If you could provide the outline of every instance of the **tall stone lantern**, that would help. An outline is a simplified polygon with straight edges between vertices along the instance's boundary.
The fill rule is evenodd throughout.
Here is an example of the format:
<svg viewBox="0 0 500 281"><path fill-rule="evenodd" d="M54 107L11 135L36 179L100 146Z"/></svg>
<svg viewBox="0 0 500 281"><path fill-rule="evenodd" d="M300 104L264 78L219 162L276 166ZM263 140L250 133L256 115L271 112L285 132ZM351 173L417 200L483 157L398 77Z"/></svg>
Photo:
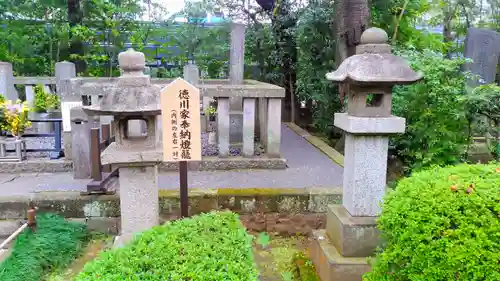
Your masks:
<svg viewBox="0 0 500 281"><path fill-rule="evenodd" d="M345 131L345 143L342 205L329 205L327 211L327 229L315 231L315 241L311 249L314 262L322 281L344 280L349 281L361 281L361 277L369 268L364 257L371 256L379 243L375 217L380 214L381 209L380 205L386 189L386 181L389 135L405 132L405 119L391 115L392 103L392 89L394 85L410 84L422 79L421 75L413 71L404 59L391 54L391 46L387 44L388 38L386 32L378 28L370 28L363 33L356 49L356 54L344 60L337 70L326 75L326 79L339 83L344 83L348 90L347 113L335 113L334 125Z"/></svg>
<svg viewBox="0 0 500 281"><path fill-rule="evenodd" d="M161 160L161 136L156 129L157 125L157 116L161 115L160 102L160 87L151 84L150 77L143 74L145 66L145 57L143 53L131 49L118 55L118 60L122 75L117 79L117 83L107 92L103 93L103 97L97 105L86 106L82 109L89 115L99 115L114 116L115 142L108 146L101 155L103 164L111 164L119 168L119 177L121 216L121 234L119 244L130 240L134 234L150 228L158 224L159 220L158 188L157 184L158 172L158 165ZM130 128L130 122L143 122L147 129L145 134L132 134Z"/></svg>

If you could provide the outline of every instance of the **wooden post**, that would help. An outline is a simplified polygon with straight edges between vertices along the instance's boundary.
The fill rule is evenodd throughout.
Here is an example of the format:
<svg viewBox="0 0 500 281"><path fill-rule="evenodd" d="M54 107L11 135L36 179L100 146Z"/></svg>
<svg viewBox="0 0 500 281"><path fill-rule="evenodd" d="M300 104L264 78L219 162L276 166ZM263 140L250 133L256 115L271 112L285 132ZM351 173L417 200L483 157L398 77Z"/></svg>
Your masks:
<svg viewBox="0 0 500 281"><path fill-rule="evenodd" d="M91 131L91 148L90 146L91 154L91 176L94 181L102 181L101 164L101 158L100 153L101 155L100 146L100 129L98 128L92 128Z"/></svg>
<svg viewBox="0 0 500 281"><path fill-rule="evenodd" d="M105 147L107 147L110 143L111 138L110 133L110 124L103 124L102 123L101 128L102 139L105 144ZM102 166L102 171L106 173L110 173L111 171L111 165L109 164Z"/></svg>
<svg viewBox="0 0 500 281"><path fill-rule="evenodd" d="M181 217L184 218L189 216L188 189L188 174L187 161L180 161L179 164L180 189L180 199Z"/></svg>

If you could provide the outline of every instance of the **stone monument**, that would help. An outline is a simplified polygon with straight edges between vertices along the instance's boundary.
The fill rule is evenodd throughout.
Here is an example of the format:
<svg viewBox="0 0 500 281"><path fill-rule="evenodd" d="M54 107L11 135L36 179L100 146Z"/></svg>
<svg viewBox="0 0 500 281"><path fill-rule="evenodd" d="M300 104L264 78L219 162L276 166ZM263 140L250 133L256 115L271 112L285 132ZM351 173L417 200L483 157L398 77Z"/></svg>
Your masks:
<svg viewBox="0 0 500 281"><path fill-rule="evenodd" d="M479 85L494 83L497 72L497 67L500 61L500 33L496 32L493 30L473 28L469 28L467 34L465 44L464 53L466 58L472 59L472 62L466 64L464 67L474 75L480 76L476 79L469 79L468 86L472 88Z"/></svg>
<svg viewBox="0 0 500 281"><path fill-rule="evenodd" d="M145 65L145 57L143 53L130 49L119 54L118 60L122 73L115 86L103 94L103 98L97 104L83 107L84 111L89 115L106 115L114 117L115 142L109 145L102 154L102 165L110 164L119 168L119 177L121 217L121 236L114 244L118 246L130 240L134 234L149 229L159 223L159 209L157 180L158 176L158 165L161 160L161 136L156 128L157 116L161 114L160 101L160 86L151 84L150 77L143 73ZM129 135L129 121L140 121L146 128L146 134L140 135Z"/></svg>
<svg viewBox="0 0 500 281"><path fill-rule="evenodd" d="M420 74L414 72L402 58L392 55L387 34L380 28L370 28L363 33L356 49L356 54L344 60L337 70L326 75L327 79L339 83L346 83L348 87L348 104L347 113L335 113L334 124L346 132L342 205L328 205L326 230L315 231L311 254L315 265L322 281L362 281L362 276L369 268L365 258L371 256L379 243L375 220L381 210L380 205L386 189L386 179L389 135L405 132L405 119L391 115L392 97L392 86L413 83L423 78Z"/></svg>

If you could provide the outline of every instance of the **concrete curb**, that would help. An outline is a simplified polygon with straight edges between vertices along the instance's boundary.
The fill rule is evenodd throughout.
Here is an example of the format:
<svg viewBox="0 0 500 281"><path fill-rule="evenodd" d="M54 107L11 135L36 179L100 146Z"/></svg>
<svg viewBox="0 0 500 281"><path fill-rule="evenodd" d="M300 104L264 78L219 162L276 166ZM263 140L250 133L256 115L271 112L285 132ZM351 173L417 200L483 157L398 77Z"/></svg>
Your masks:
<svg viewBox="0 0 500 281"><path fill-rule="evenodd" d="M311 134L307 131L300 127L294 123L285 123L289 128L297 134L305 139L310 143L330 158L334 162L344 168L344 156L339 152L327 144L319 138Z"/></svg>
<svg viewBox="0 0 500 281"><path fill-rule="evenodd" d="M309 234L312 229L324 228L326 221L326 212L328 204L340 204L342 196L341 188L245 188L195 189L189 190L189 210L191 215L217 210L230 210L239 214L242 221L248 230L257 231L277 232L284 235ZM10 235L19 225L19 221L24 219L30 202L34 202L38 209L38 213L49 212L56 213L72 220L86 223L89 229L114 234L118 233L120 228L120 204L119 193L112 195L101 195L83 196L78 192L41 192L18 196L0 197L0 237ZM178 218L180 206L178 190L159 190L160 222Z"/></svg>
<svg viewBox="0 0 500 281"><path fill-rule="evenodd" d="M189 163L189 170L200 171L230 170L241 169L287 169L286 159L282 158L270 158L263 155L250 158L246 158L237 156L225 158L220 158L211 156L203 157L202 161ZM0 162L0 173L7 173L11 174L24 173L51 173L72 172L73 163L71 161L64 159L51 160L47 158L34 158L19 162ZM160 171L174 171L178 170L178 163L161 163L159 167Z"/></svg>
<svg viewBox="0 0 500 281"><path fill-rule="evenodd" d="M329 204L339 204L342 197L340 188L247 188L243 189L235 188L221 188L219 189L189 189L189 197L190 213L195 214L217 210L223 210L227 209L242 214L267 213L285 213L289 214L316 213L325 213ZM68 218L113 217L120 217L120 206L119 193L112 195L99 195L83 196L78 192L41 192L27 195L0 197L0 220L15 220L24 219L30 202L33 202L40 212L53 212ZM178 190L159 190L160 215L168 217L179 213L180 204Z"/></svg>

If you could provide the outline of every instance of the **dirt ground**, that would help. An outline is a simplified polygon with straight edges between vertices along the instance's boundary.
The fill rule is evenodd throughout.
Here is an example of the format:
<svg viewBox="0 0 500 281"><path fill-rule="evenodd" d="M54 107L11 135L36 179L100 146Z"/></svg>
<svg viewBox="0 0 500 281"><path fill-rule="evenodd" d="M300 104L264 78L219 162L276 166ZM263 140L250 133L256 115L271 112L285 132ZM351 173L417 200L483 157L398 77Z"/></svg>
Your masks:
<svg viewBox="0 0 500 281"><path fill-rule="evenodd" d="M274 236L270 235L269 244L264 247L256 241L254 241L254 256L257 266L261 273L260 281L299 281L294 278L292 273L295 269L292 265L292 259L295 253L302 251L303 252L307 252L311 240L307 237L299 236L286 237Z"/></svg>

